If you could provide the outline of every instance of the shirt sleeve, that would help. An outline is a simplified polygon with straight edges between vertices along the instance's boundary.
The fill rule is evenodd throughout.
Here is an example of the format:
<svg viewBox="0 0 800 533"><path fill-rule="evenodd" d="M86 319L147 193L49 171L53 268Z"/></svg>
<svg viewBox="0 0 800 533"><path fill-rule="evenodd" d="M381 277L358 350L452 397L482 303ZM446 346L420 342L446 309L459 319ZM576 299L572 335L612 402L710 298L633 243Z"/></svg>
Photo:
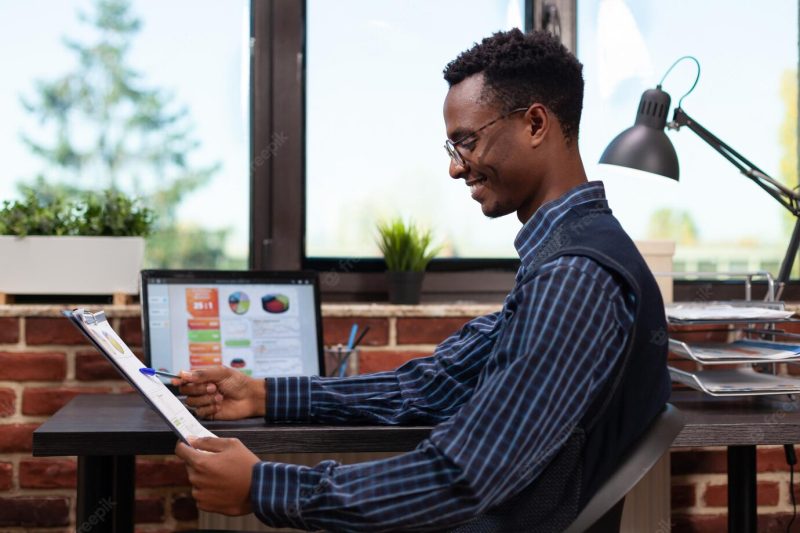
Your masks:
<svg viewBox="0 0 800 533"><path fill-rule="evenodd" d="M500 311L471 320L437 347L432 356L411 360L396 370L345 378L297 377L266 378L267 400L265 415L266 421L314 421L326 423L359 422L390 425L414 423L435 424L451 416L471 395L480 370L489 354L494 340L491 333L497 328Z"/></svg>
<svg viewBox="0 0 800 533"><path fill-rule="evenodd" d="M265 462L254 465L251 497L255 512L266 524L314 529L361 531L381 531L407 528L436 530L467 520L519 492L539 475L569 435L608 376L625 345L632 319L633 304L608 273L586 258L561 258L551 268L516 291L519 305L499 334L492 355L481 372L474 392L453 416L434 428L432 434L413 451L387 459L344 466L328 460L314 467Z"/></svg>

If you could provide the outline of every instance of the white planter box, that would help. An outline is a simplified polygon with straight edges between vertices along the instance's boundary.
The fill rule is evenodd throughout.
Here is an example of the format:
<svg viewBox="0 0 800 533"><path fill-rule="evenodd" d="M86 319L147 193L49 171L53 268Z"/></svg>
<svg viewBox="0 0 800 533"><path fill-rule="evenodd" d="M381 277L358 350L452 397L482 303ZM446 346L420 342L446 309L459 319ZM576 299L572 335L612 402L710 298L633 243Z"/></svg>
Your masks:
<svg viewBox="0 0 800 533"><path fill-rule="evenodd" d="M21 238L13 236L0 236L0 293L21 294L106 294L120 293L133 294L138 293L138 279L144 256L144 239L140 237L87 237L65 236L32 236Z"/></svg>

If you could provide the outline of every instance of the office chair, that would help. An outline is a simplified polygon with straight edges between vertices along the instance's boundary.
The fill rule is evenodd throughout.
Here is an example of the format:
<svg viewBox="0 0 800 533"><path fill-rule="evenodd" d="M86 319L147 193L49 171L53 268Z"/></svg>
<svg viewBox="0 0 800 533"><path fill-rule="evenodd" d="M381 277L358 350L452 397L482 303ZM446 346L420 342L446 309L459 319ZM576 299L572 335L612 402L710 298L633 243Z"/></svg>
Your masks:
<svg viewBox="0 0 800 533"><path fill-rule="evenodd" d="M593 533L610 532L618 532L620 524L625 497L667 451L684 426L683 416L673 405L667 404L662 412L653 422L645 434L641 437L628 456L612 475L605 481L565 532L572 533L589 532Z"/></svg>

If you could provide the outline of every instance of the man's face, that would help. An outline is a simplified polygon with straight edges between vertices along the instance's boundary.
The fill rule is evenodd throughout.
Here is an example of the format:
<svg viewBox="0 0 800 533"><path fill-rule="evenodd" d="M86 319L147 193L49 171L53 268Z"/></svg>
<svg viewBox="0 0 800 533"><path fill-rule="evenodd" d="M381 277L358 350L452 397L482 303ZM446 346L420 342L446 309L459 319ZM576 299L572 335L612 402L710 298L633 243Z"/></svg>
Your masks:
<svg viewBox="0 0 800 533"><path fill-rule="evenodd" d="M466 163L462 166L451 159L449 173L453 179L464 179L470 190L472 198L479 202L484 215L495 218L517 211L520 219L527 218L531 214L527 208L533 205L539 188L534 154L531 145L531 124L525 112L518 112L498 121L458 144L457 148ZM444 116L447 134L450 140L457 141L504 114L504 110L481 98L483 86L483 76L477 73L450 88L444 103Z"/></svg>

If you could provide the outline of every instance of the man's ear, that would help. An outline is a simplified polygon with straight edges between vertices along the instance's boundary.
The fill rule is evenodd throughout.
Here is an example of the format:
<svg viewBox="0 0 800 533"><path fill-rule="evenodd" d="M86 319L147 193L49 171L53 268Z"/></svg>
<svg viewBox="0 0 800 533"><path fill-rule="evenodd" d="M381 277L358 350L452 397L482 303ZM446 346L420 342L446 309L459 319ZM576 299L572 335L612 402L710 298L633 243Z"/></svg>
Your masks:
<svg viewBox="0 0 800 533"><path fill-rule="evenodd" d="M551 123L548 110L541 104L535 103L529 107L525 114L525 118L529 125L530 137L530 145L534 148L538 147L544 140L550 128Z"/></svg>

